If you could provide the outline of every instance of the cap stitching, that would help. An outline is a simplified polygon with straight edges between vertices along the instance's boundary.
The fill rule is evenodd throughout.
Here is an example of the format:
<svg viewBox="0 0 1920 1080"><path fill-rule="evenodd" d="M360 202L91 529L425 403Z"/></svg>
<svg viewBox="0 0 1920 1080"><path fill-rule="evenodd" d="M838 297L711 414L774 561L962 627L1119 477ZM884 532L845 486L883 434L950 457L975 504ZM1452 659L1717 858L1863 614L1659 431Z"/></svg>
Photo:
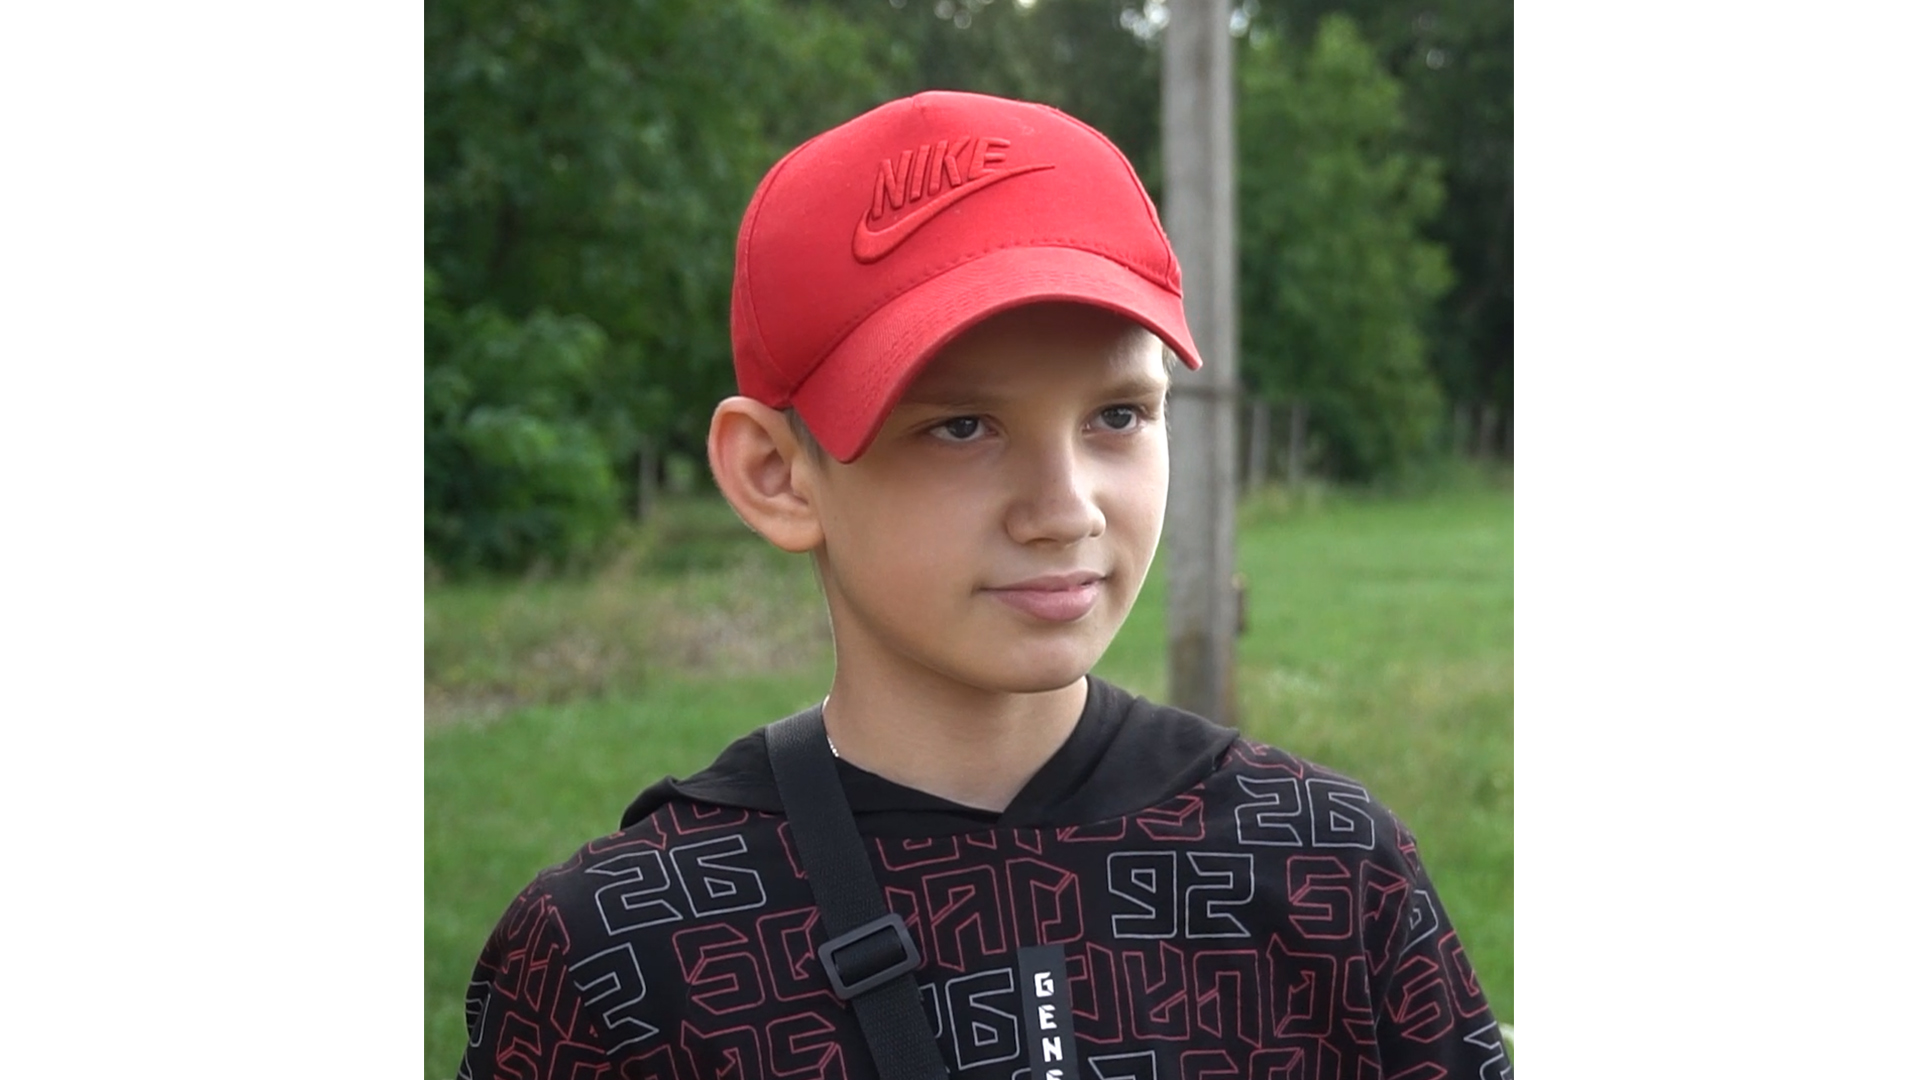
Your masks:
<svg viewBox="0 0 1920 1080"><path fill-rule="evenodd" d="M1122 165L1144 207L1154 223L1168 263L1167 269L1170 275L1178 276L1178 260L1172 246L1171 239L1159 217L1158 210L1131 163L1113 142L1096 128L1074 116L1051 106L1045 106L1055 112L1061 117L1095 136L1098 143Z"/></svg>
<svg viewBox="0 0 1920 1080"><path fill-rule="evenodd" d="M769 381L781 389L783 402L790 403L797 383L783 370L760 323L758 307L752 287L754 260L749 250L754 236L754 227L778 178L795 158L826 133L820 133L806 140L781 157L762 180L749 204L736 257L738 282L736 286L740 291L746 316L751 323L750 338L759 355L757 359ZM812 375L814 367L810 365L800 381Z"/></svg>

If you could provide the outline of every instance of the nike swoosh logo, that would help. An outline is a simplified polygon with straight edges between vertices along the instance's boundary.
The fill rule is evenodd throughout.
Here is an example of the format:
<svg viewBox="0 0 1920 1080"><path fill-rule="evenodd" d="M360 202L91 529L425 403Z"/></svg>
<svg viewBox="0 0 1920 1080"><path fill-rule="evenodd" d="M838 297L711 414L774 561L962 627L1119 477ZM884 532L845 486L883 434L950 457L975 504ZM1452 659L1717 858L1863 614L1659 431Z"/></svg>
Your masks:
<svg viewBox="0 0 1920 1080"><path fill-rule="evenodd" d="M1033 164L985 174L961 186L953 187L916 207L884 228L874 229L869 218L864 214L856 227L853 239L853 254L860 263L872 263L884 258L929 220L943 210L977 192L1014 176L1055 167L1051 164Z"/></svg>

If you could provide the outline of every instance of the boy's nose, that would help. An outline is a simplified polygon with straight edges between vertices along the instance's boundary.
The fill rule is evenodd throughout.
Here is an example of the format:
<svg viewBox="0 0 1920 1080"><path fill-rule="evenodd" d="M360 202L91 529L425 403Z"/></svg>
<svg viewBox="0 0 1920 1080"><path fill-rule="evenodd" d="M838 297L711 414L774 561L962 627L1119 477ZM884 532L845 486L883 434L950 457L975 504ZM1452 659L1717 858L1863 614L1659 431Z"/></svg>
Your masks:
<svg viewBox="0 0 1920 1080"><path fill-rule="evenodd" d="M1011 465L1020 473L1016 478L1018 496L1009 510L1007 526L1010 536L1018 543L1049 542L1067 544L1101 535L1107 522L1096 498L1096 484L1092 469L1073 449L1061 448L1029 455Z"/></svg>

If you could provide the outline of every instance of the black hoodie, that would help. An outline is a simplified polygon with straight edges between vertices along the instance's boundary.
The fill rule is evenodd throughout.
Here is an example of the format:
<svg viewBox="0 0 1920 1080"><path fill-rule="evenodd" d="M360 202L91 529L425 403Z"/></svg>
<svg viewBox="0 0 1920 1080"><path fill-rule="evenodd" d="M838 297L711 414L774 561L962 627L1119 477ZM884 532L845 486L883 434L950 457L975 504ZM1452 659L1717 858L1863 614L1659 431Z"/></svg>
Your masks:
<svg viewBox="0 0 1920 1080"><path fill-rule="evenodd" d="M1063 1077L1243 1075L1305 1077L1498 1076L1507 1069L1496 1023L1402 824L1354 782L1204 720L1093 680L1075 731L1000 813L959 805L838 761L839 774L889 908L904 918L924 958L915 975L940 1049L954 1077L1013 1077L1042 1062L1042 1041L1016 979L1034 946L1060 946L1070 1008L1059 1015L1066 1046ZM468 992L469 1039L461 1077L873 1077L875 1069L849 1009L834 996L813 952L827 938L791 842L760 728L730 745L707 770L650 785L626 810L620 829L543 873L511 904L484 949Z"/></svg>

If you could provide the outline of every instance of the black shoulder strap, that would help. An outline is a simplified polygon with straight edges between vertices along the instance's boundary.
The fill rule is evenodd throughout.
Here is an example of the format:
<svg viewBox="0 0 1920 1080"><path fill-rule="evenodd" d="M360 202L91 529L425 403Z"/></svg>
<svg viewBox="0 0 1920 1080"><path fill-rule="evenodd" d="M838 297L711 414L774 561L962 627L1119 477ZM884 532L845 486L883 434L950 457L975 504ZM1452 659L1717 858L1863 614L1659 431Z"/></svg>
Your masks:
<svg viewBox="0 0 1920 1080"><path fill-rule="evenodd" d="M888 911L841 785L825 731L820 705L767 726L766 741L773 774L813 894L830 936L817 953L837 996L850 1001L882 1080L936 1080L947 1076L913 974L922 957L902 918Z"/></svg>

